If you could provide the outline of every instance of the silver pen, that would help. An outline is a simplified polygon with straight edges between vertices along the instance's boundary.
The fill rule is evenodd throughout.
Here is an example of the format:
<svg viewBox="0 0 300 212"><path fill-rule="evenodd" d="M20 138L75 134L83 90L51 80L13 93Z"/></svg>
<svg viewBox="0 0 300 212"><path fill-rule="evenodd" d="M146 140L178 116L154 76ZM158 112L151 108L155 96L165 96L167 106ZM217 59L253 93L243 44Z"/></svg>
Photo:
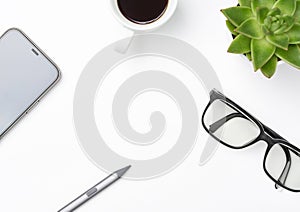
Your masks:
<svg viewBox="0 0 300 212"><path fill-rule="evenodd" d="M91 188L87 191L85 192L74 200L58 211L59 212L71 212L73 211L102 191L120 179L131 167L132 166L128 166L126 167L121 169L113 173Z"/></svg>

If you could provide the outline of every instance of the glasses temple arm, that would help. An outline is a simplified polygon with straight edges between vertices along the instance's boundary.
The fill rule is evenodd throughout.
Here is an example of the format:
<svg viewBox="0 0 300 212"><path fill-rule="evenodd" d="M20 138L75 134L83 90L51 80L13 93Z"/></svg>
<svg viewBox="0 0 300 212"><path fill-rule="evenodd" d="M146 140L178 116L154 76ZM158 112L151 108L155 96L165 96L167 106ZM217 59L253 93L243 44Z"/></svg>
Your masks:
<svg viewBox="0 0 300 212"><path fill-rule="evenodd" d="M278 181L284 185L287 179L288 174L290 170L292 161L291 162L291 157L289 152L286 148L282 147L285 152L287 160L287 161L283 170L279 178L278 177ZM280 188L280 185L276 184L275 183L275 188L278 189Z"/></svg>
<svg viewBox="0 0 300 212"><path fill-rule="evenodd" d="M286 180L287 180L288 174L290 170L292 161L291 160L291 155L289 151L285 146L281 145L280 145L284 151L286 156L287 161L286 162L285 166L279 178L278 177L278 181L282 183L283 184L285 184ZM264 125L265 126L263 126L266 132L272 137L277 139L281 139L287 141L285 142L289 142L278 134L268 127ZM280 188L280 185L276 184L275 183L275 188L278 189ZM299 154L296 155L300 156Z"/></svg>
<svg viewBox="0 0 300 212"><path fill-rule="evenodd" d="M291 160L291 155L288 149L285 147L281 145L280 145L281 147L284 151L286 156L286 160L287 160L284 168L279 178L278 179L279 182L284 185L287 179L291 166L292 161ZM281 186L276 183L275 186L276 189L279 189L280 187Z"/></svg>
<svg viewBox="0 0 300 212"><path fill-rule="evenodd" d="M234 113L230 114L220 119L214 123L209 126L209 131L212 133L216 132L218 129L228 121L232 120L231 119L239 117L247 119L247 118L242 115L243 114L237 113Z"/></svg>

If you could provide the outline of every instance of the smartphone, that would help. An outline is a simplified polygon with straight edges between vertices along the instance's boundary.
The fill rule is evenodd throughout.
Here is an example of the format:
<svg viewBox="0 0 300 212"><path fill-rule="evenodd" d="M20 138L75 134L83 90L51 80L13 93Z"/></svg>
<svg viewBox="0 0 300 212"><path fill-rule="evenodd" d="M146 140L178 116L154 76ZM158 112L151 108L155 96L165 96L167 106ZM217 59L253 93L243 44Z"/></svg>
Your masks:
<svg viewBox="0 0 300 212"><path fill-rule="evenodd" d="M20 30L15 28L13 28L6 31L0 38L0 139L23 117L30 111L51 88L59 81L61 74L59 69L49 57Z"/></svg>

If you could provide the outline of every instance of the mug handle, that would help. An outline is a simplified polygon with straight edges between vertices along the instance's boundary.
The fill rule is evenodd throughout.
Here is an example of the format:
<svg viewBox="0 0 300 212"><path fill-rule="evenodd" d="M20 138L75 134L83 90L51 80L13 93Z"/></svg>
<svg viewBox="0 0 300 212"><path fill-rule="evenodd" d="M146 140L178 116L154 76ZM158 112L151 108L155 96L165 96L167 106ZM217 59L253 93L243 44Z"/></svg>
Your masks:
<svg viewBox="0 0 300 212"><path fill-rule="evenodd" d="M134 38L136 36L139 34L141 33L139 33L134 31L132 35L129 39L125 39L124 42L123 42L118 46L115 48L115 52L116 51L121 54L125 54L128 50L130 46L131 45Z"/></svg>

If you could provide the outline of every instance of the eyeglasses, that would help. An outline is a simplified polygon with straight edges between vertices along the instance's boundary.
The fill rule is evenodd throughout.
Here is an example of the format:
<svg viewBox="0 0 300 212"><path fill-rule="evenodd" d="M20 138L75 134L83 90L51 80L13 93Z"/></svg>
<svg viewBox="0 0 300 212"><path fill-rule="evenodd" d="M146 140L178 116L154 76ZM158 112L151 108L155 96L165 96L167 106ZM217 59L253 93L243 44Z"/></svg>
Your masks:
<svg viewBox="0 0 300 212"><path fill-rule="evenodd" d="M207 132L219 142L228 147L235 149L242 149L261 141L265 141L268 146L264 156L263 167L265 172L276 184L276 188L281 187L294 192L300 192L300 149L291 144L271 129L263 124L261 122L251 115L238 105L216 90L212 90L210 94L210 101L203 114L202 121L203 126Z"/></svg>

